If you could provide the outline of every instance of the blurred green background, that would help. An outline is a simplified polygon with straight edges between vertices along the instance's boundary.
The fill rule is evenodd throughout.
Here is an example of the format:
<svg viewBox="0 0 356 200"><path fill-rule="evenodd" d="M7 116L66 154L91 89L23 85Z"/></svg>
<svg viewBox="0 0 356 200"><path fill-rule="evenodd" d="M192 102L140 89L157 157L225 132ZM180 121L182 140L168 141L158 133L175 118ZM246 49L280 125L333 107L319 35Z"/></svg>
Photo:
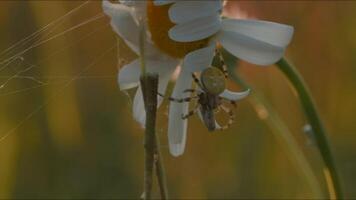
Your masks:
<svg viewBox="0 0 356 200"><path fill-rule="evenodd" d="M35 48L31 48L22 55L23 59L13 60L10 64L2 63L0 67L0 171L0 199L19 198L137 198L141 195L143 186L143 129L132 119L131 106L132 96L119 91L116 78L118 68L134 58L134 54L118 40L110 27L108 18L101 15L101 1L92 1L83 5L83 1L0 1L0 62L10 57L44 41L49 40ZM196 116L190 119L186 152L182 157L174 158L168 152L166 132L167 116L167 102L159 109L158 127L170 191L172 198L297 198L301 199L314 197L312 190L286 150L287 145L277 138L273 128L264 123L270 114L254 104L251 97L239 103L237 122L226 132L210 134ZM327 129L346 197L356 199L356 125L355 121L356 103L356 3L351 1L272 1L230 1L227 8L228 13L237 17L245 16L293 25L295 29L295 35L286 55L297 66L309 85ZM310 137L302 131L306 123L294 93L285 79L275 67L262 68L242 63L238 71L244 79L256 89L254 93L263 94L296 139L298 145L310 164L323 193L327 194L323 173L323 165L317 150ZM10 46L64 15L80 5L82 6L70 15L44 30L37 37L4 53ZM77 28L71 28L89 19L93 20ZM230 83L231 88L239 88Z"/></svg>

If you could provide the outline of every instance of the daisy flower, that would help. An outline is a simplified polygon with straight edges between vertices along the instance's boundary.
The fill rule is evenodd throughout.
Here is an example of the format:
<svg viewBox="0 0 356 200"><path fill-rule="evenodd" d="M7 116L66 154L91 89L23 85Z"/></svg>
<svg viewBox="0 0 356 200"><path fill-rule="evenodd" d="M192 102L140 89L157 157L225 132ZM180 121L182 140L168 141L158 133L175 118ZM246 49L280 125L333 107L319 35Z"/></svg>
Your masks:
<svg viewBox="0 0 356 200"><path fill-rule="evenodd" d="M192 87L192 73L202 71L207 68L211 67L217 45L221 46L236 57L253 64L262 65L270 65L280 60L293 35L293 27L271 22L255 20L245 20L222 18L221 13L223 6L223 2L219 0L201 1L165 0L149 0L145 1L125 0L120 0L120 4L104 0L103 5L104 12L111 18L111 25L114 30L126 43L131 49L139 55L139 27L138 23L142 18L145 22L147 29L147 41L145 41L145 59L147 71L159 73L159 93L164 94L168 83L173 73L179 64L181 68L171 97L178 99L187 98L189 94L183 92ZM168 136L171 155L178 156L183 154L186 142L187 120L181 117L188 112L189 102L181 103L171 102L169 109ZM118 77L119 86L121 90L138 87L134 100L133 107L134 118L141 124L145 124L145 112L141 89L139 84L140 70L140 63L138 59L120 69ZM224 98L238 100L248 95L248 91L242 92L233 92L226 89L220 96ZM160 105L162 98L158 97Z"/></svg>

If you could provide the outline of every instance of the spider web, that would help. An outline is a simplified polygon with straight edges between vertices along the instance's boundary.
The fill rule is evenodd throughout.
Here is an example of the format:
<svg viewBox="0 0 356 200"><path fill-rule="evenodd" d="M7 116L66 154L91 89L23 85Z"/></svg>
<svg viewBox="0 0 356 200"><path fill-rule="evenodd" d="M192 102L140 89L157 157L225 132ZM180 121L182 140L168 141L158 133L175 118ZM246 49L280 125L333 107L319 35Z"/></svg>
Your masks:
<svg viewBox="0 0 356 200"><path fill-rule="evenodd" d="M56 85L56 89L51 96L44 101L36 106L21 119L12 128L0 132L0 142L4 141L9 136L14 133L25 123L41 111L43 108L56 99L72 84L77 81L92 79L106 79L111 80L116 79L116 74L95 76L97 75L87 75L88 71L95 67L112 53L116 48L117 44L110 46L103 47L100 51L101 53L91 58L87 58L89 62L79 67L79 71L73 74L63 75L56 74L52 75L44 74L40 69L47 60L60 59L61 53L82 43L89 42L99 32L111 29L108 22L103 23L105 15L101 12L87 16L79 22L72 22L72 17L78 14L82 14L92 2L90 1L85 1L78 6L70 10L41 28L24 38L16 42L6 49L0 51L0 97L5 98L26 93L30 93L34 90L49 86ZM82 36L80 38L69 42L58 48L47 56L37 59L35 63L29 58L28 54L30 54L37 48L52 42L59 38L63 38L71 34L79 34ZM95 29L85 32L82 30L87 26L94 23L99 24ZM27 84L18 84L19 81L25 81ZM63 32L63 26L69 23L70 27L65 27ZM123 62L124 58L120 58L119 62ZM62 31L58 31L61 27Z"/></svg>

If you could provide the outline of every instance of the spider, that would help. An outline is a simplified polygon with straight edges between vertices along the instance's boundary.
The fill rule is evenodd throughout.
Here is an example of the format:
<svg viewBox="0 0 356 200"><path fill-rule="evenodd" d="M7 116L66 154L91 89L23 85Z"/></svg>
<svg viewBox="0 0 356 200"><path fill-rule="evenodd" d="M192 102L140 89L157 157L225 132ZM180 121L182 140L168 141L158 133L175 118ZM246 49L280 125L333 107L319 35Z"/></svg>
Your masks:
<svg viewBox="0 0 356 200"><path fill-rule="evenodd" d="M198 112L202 120L209 131L222 130L226 130L233 124L235 119L235 115L233 110L223 105L223 101L226 100L234 107L236 107L236 103L235 100L224 98L220 96L225 90L226 86L225 80L227 76L226 67L222 70L215 67L211 67L206 69L202 72L200 78L201 82L193 72L192 74L193 80L197 85L199 89L188 89L183 92L198 93L194 96L186 98L178 99L171 97L167 98L171 101L181 103L185 102L189 102L193 99L197 99L197 102L193 110L189 111L189 113L182 115L182 119L186 119ZM217 110L222 110L229 115L229 119L226 125L220 126L216 123L215 114ZM164 95L158 94L162 97Z"/></svg>

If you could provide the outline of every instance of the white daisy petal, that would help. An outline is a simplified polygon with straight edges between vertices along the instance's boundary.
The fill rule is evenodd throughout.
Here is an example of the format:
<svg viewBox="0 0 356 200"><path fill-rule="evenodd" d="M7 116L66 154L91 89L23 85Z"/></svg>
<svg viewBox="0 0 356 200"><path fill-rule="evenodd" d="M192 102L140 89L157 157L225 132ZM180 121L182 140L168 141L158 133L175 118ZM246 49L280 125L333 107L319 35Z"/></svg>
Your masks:
<svg viewBox="0 0 356 200"><path fill-rule="evenodd" d="M139 60L136 60L126 65L122 68L120 70L118 74L118 82L120 89L120 90L124 90L129 89L135 87L139 85L140 69L140 64Z"/></svg>
<svg viewBox="0 0 356 200"><path fill-rule="evenodd" d="M187 124L187 119L182 120L182 115L188 113L188 109L189 105L187 102L182 103L170 102L169 114L168 135L170 151L173 156L179 156L183 154L185 147L186 142ZM189 73L183 68L176 83L172 96L174 98L185 98L190 95L182 92L185 90L191 88L192 81L191 74Z"/></svg>
<svg viewBox="0 0 356 200"><path fill-rule="evenodd" d="M128 6L136 6L142 4L140 3L145 1L133 0L119 0L120 3L125 5Z"/></svg>
<svg viewBox="0 0 356 200"><path fill-rule="evenodd" d="M210 46L209 46L192 52L186 55L183 62L184 64L184 66L190 73L197 72L201 71L211 66L214 57L215 49L215 44Z"/></svg>
<svg viewBox="0 0 356 200"><path fill-rule="evenodd" d="M197 50L188 54L185 58L183 63L182 70L177 81L173 92L172 97L179 99L188 97L190 95L187 93L183 93L184 90L191 88L192 80L191 73L196 71L200 71L210 66L214 55L215 45L211 45L211 46ZM181 115L188 113L189 102L182 103L170 102L168 133L170 151L173 156L177 156L182 155L184 151L186 142L187 126L187 119L183 120ZM217 124L216 122L216 127L221 127Z"/></svg>
<svg viewBox="0 0 356 200"><path fill-rule="evenodd" d="M225 49L235 56L241 59L254 64L261 65L270 65L275 63L282 58L285 48L276 46L270 44L250 37L242 34L230 31L225 31L223 30L219 32L216 38L221 44Z"/></svg>
<svg viewBox="0 0 356 200"><path fill-rule="evenodd" d="M111 25L113 29L135 52L138 52L138 42L139 34L138 36L139 31L139 28L133 16L132 9L122 4L115 4L111 3L107 0L103 0L103 9L106 14L111 17Z"/></svg>
<svg viewBox="0 0 356 200"><path fill-rule="evenodd" d="M219 96L229 100L235 101L240 100L246 97L250 94L250 90L249 89L245 91L241 92L234 92L226 89L223 93L219 95Z"/></svg>
<svg viewBox="0 0 356 200"><path fill-rule="evenodd" d="M141 67L140 62L138 59L124 66L119 72L118 77L118 81L120 88L120 90L124 90L132 88L138 86L141 73ZM171 60L160 61L152 60L146 60L146 69L148 72L152 72L157 73L162 77L166 74L172 74L177 65L177 61Z"/></svg>
<svg viewBox="0 0 356 200"><path fill-rule="evenodd" d="M191 42L207 38L213 35L219 31L221 27L221 23L220 16L217 14L206 17L204 17L190 21L186 23L179 24L175 26L169 30L169 37L173 40L180 42Z"/></svg>
<svg viewBox="0 0 356 200"><path fill-rule="evenodd" d="M170 4L175 2L178 0L154 0L154 5L159 6Z"/></svg>
<svg viewBox="0 0 356 200"><path fill-rule="evenodd" d="M135 7L141 8L145 6L146 6L146 1L134 0L119 0L120 3L126 5L126 6Z"/></svg>
<svg viewBox="0 0 356 200"><path fill-rule="evenodd" d="M171 7L169 10L169 14L171 21L177 24L178 24L190 21L199 18L205 17L216 14L217 13L222 9L222 4L220 0L211 0L209 1L179 1L173 5Z"/></svg>
<svg viewBox="0 0 356 200"><path fill-rule="evenodd" d="M145 127L146 114L144 105L142 91L141 87L140 85L137 89L134 99L133 104L133 111L134 119L141 124L142 127Z"/></svg>
<svg viewBox="0 0 356 200"><path fill-rule="evenodd" d="M235 32L255 39L261 41L268 43L272 45L282 47L286 47L290 42L292 38L294 30L292 26L271 22L266 21L254 20L250 20L228 19L224 19L222 22L222 28L223 30Z"/></svg>

